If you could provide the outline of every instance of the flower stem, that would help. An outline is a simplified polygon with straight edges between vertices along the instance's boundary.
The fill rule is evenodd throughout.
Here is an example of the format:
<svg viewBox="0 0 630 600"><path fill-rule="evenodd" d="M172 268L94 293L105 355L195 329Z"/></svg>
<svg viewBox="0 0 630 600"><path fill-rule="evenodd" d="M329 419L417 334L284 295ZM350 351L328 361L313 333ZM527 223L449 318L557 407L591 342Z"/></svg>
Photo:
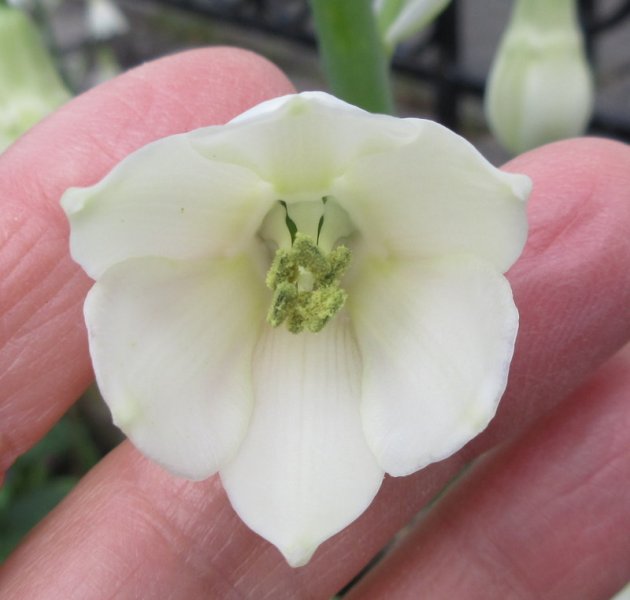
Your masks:
<svg viewBox="0 0 630 600"><path fill-rule="evenodd" d="M372 112L393 113L393 104L389 78L388 62L383 44L380 38L372 8L372 0L309 0L313 11L322 61L333 93L342 99Z"/></svg>

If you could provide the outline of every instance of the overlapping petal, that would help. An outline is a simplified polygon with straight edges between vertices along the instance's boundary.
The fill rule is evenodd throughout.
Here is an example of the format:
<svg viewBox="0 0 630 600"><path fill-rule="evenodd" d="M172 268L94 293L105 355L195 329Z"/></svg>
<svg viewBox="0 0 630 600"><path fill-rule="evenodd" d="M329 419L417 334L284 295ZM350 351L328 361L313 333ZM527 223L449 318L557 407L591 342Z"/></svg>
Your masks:
<svg viewBox="0 0 630 600"><path fill-rule="evenodd" d="M254 362L255 407L247 436L235 459L221 471L222 480L234 508L244 521L255 531L276 545L294 567L306 563L319 544L357 518L367 507L379 488L383 474L365 441L359 415L361 363L349 323L340 315L318 334L294 335L283 329L266 328L257 347Z"/></svg>
<svg viewBox="0 0 630 600"><path fill-rule="evenodd" d="M106 272L89 292L85 307L92 358L99 386L112 412L114 420L140 450L173 472L194 479L202 479L217 471L234 453L245 435L253 401L251 359L257 335L264 318L264 294L250 265L243 259L184 261L150 258L125 261Z"/></svg>
<svg viewBox="0 0 630 600"><path fill-rule="evenodd" d="M366 438L384 470L393 475L407 475L430 463L447 457L484 429L493 415L505 387L518 324L518 316L507 280L486 262L472 257L461 256L423 261L374 262L352 288L349 303L363 364L362 391L362 417Z"/></svg>
<svg viewBox="0 0 630 600"><path fill-rule="evenodd" d="M207 159L195 151L186 135L176 135L154 142L132 154L99 183L89 188L69 189L61 201L71 223L71 251L74 259L95 279L111 266L129 258L154 256L177 259L235 256L250 244L262 219L274 200L270 186L251 171L238 165Z"/></svg>
<svg viewBox="0 0 630 600"><path fill-rule="evenodd" d="M265 102L238 117L225 127L199 131L192 134L191 139L196 149L205 156L240 165L258 173L260 177L274 185L279 197L287 202L318 199L328 194L331 182L346 171L350 164L359 156L383 152L408 142L414 135L402 120L382 115L373 115L326 94L311 92L298 95L287 96Z"/></svg>
<svg viewBox="0 0 630 600"><path fill-rule="evenodd" d="M359 157L343 176L337 180L332 192L369 244L369 250L377 255L410 258L428 258L469 252L487 260L503 273L514 262L522 250L526 237L525 201L531 188L531 181L525 176L501 172L485 160L467 141L434 122L408 118L405 122L414 135L412 142L382 153Z"/></svg>

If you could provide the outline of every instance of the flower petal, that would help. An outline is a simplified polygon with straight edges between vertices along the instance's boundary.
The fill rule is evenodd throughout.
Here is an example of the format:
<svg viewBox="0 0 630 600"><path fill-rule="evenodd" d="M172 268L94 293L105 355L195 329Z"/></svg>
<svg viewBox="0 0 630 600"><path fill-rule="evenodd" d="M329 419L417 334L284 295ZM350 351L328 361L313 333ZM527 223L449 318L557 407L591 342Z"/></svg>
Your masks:
<svg viewBox="0 0 630 600"><path fill-rule="evenodd" d="M361 364L349 325L343 315L339 315L319 333L294 335L282 328L266 328L256 350L254 366L255 406L250 429L235 459L221 470L222 481L236 512L252 529L277 546L292 566L300 566L307 562L318 545L357 518L368 506L379 488L383 474L364 439L359 410Z"/></svg>
<svg viewBox="0 0 630 600"><path fill-rule="evenodd" d="M61 200L71 224L71 251L74 258L94 280L111 266L128 258L152 256L179 259L234 256L252 239L265 214L272 206L271 188L252 172L239 166L207 159L196 152L185 134L168 137L148 145L127 157L99 183L89 188L69 189Z"/></svg>
<svg viewBox="0 0 630 600"><path fill-rule="evenodd" d="M196 148L206 156L241 165L257 173L275 186L278 198L290 203L305 200L318 200L328 194L332 181L346 170L357 156L384 151L409 141L411 133L403 120L383 115L374 115L322 92L307 92L297 95L290 95L265 102L242 114L221 129L201 130L191 135Z"/></svg>
<svg viewBox="0 0 630 600"><path fill-rule="evenodd" d="M252 406L251 358L264 310L264 288L244 258L210 261L175 261L164 259L134 259L119 264L106 272L89 293L85 306L91 352L98 384L116 423L142 452L175 473L193 479L205 478L218 470L234 453L245 434Z"/></svg>
<svg viewBox="0 0 630 600"><path fill-rule="evenodd" d="M521 253L527 234L525 203L532 185L526 176L506 173L495 168L464 139L438 124L417 119L405 119L408 126L414 133L414 139L406 144L382 153L359 157L344 176L339 178L331 192L346 211L365 239L370 241L370 252L384 256L425 258L458 253L474 254L489 261L504 273Z"/></svg>
<svg viewBox="0 0 630 600"><path fill-rule="evenodd" d="M374 6L383 42L391 53L397 44L408 39L421 31L435 19L446 7L451 0L374 0Z"/></svg>
<svg viewBox="0 0 630 600"><path fill-rule="evenodd" d="M359 347L364 366L362 414L366 438L384 470L395 476L410 474L428 464L451 455L485 428L494 414L505 387L518 324L518 316L507 280L487 263L474 258L462 256L416 262L374 262L349 291L349 306L356 329Z"/></svg>

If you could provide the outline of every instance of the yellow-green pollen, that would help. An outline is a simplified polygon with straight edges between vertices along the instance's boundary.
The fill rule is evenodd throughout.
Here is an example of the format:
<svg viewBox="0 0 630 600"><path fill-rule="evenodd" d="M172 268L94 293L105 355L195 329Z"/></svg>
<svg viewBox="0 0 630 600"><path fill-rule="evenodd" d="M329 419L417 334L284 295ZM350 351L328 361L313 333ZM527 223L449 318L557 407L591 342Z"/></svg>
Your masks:
<svg viewBox="0 0 630 600"><path fill-rule="evenodd" d="M266 284L274 292L272 302L266 319L274 328L285 322L289 332L299 333L305 330L318 333L326 324L343 306L348 294L339 287L340 280L349 264L351 256L350 250L342 245L336 247L329 254L324 254L311 236L298 232L292 233L292 248L278 248L266 278Z"/></svg>

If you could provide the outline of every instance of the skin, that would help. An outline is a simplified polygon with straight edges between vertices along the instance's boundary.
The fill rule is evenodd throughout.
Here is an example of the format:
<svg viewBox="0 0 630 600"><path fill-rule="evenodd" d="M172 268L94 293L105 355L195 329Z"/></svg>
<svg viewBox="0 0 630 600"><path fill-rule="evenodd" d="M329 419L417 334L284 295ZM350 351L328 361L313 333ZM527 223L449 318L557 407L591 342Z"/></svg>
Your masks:
<svg viewBox="0 0 630 600"><path fill-rule="evenodd" d="M598 599L610 597L630 576L630 440L630 349L621 350L630 337L630 148L610 141L583 139L554 144L519 157L504 168L532 176L535 188L529 206L531 233L524 254L508 274L521 315L521 329L508 388L498 414L486 432L454 456L404 479L387 478L375 502L357 521L323 545L306 567L291 570L274 548L247 529L234 514L216 476L198 484L175 478L140 455L128 442L121 444L87 475L66 500L33 531L0 570L0 598L57 599L328 598L347 583L469 460L490 449L410 528L411 534L358 587L350 598L432 598ZM37 442L92 380L81 307L91 282L68 256L68 226L58 203L66 187L94 183L129 152L158 137L228 120L261 100L292 91L290 82L268 62L247 52L230 49L207 49L185 53L142 66L74 100L28 134L0 158L0 467L5 472L17 456Z"/></svg>

